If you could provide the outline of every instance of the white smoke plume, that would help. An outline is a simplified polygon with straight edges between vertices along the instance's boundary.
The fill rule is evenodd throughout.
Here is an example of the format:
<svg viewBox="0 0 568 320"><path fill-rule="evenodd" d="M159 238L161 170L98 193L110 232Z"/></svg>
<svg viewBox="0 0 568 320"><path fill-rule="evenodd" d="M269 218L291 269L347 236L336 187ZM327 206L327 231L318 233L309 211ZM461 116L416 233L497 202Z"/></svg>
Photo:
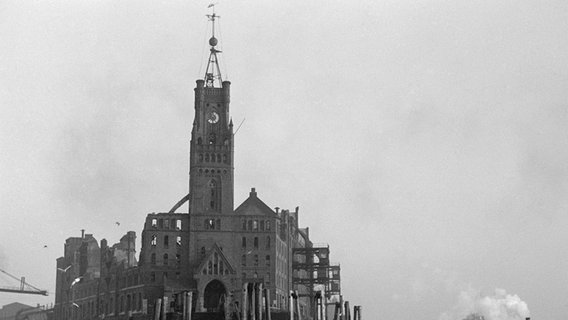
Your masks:
<svg viewBox="0 0 568 320"><path fill-rule="evenodd" d="M495 294L492 296L481 296L481 294L472 290L461 292L458 299L458 303L451 311L444 313L440 316L439 320L462 320L475 315L481 316L486 320L523 320L531 315L526 303L520 299L518 295L513 295L509 294L503 289L495 289Z"/></svg>

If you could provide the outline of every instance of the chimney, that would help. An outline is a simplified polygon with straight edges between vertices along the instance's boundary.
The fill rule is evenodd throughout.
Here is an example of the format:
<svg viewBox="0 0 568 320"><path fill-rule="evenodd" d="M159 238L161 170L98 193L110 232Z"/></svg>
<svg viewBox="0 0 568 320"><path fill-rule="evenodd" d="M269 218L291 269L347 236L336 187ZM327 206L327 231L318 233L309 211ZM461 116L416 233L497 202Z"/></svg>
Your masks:
<svg viewBox="0 0 568 320"><path fill-rule="evenodd" d="M81 238L84 239L85 235L85 229L81 229Z"/></svg>
<svg viewBox="0 0 568 320"><path fill-rule="evenodd" d="M255 188L251 188L250 195L252 197L256 197L257 195Z"/></svg>

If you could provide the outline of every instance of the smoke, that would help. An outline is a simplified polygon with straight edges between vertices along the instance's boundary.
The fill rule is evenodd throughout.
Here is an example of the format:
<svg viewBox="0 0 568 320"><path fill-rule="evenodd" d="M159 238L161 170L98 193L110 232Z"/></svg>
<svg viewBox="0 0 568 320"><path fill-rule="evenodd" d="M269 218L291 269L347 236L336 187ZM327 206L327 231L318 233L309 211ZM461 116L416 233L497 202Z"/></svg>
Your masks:
<svg viewBox="0 0 568 320"><path fill-rule="evenodd" d="M495 289L495 294L492 296L486 296L482 297L480 293L472 290L467 291L463 291L459 294L458 303L451 311L443 313L438 320L461 320L474 315L482 316L486 320L523 320L531 315L526 303L520 299L518 295L513 295L509 294L503 289Z"/></svg>

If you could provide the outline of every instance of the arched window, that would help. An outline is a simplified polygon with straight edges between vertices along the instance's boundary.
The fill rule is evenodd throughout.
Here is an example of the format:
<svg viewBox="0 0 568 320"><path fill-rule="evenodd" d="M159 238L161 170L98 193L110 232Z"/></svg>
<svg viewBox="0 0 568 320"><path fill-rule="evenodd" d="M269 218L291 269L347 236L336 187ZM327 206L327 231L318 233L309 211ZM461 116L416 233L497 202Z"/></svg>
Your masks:
<svg viewBox="0 0 568 320"><path fill-rule="evenodd" d="M156 246L157 242L157 237L156 235L152 235L151 240L151 246Z"/></svg>
<svg viewBox="0 0 568 320"><path fill-rule="evenodd" d="M215 210L219 210L220 203L221 197L221 193L220 186L215 180L211 180L209 183L209 189L210 209Z"/></svg>

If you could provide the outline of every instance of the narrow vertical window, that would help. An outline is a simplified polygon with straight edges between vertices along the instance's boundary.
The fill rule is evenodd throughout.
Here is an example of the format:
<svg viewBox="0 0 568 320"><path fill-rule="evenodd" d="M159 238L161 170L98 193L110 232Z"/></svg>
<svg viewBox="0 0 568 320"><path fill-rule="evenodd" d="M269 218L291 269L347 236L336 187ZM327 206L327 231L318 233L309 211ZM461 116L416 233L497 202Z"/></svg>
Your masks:
<svg viewBox="0 0 568 320"><path fill-rule="evenodd" d="M168 264L168 255L166 252L163 256L163 265L167 266Z"/></svg>
<svg viewBox="0 0 568 320"><path fill-rule="evenodd" d="M182 221L181 219L177 219L176 222L176 228L177 230L181 230L182 228Z"/></svg>
<svg viewBox="0 0 568 320"><path fill-rule="evenodd" d="M242 237L242 248L245 249L246 249L247 245L246 241L246 237Z"/></svg>
<svg viewBox="0 0 568 320"><path fill-rule="evenodd" d="M266 249L270 249L271 245L271 240L270 236L267 236L266 239Z"/></svg>
<svg viewBox="0 0 568 320"><path fill-rule="evenodd" d="M182 245L182 241L181 236L177 236L176 239L176 245L177 247L181 247Z"/></svg>
<svg viewBox="0 0 568 320"><path fill-rule="evenodd" d="M266 230L268 231L272 230L271 229L270 221L266 221Z"/></svg>
<svg viewBox="0 0 568 320"><path fill-rule="evenodd" d="M254 255L254 266L258 266L259 260L259 259L258 255Z"/></svg>
<svg viewBox="0 0 568 320"><path fill-rule="evenodd" d="M257 249L258 249L259 245L259 241L258 237L254 237L254 248Z"/></svg>
<svg viewBox="0 0 568 320"><path fill-rule="evenodd" d="M265 222L264 220L260 220L260 231L264 231L265 229Z"/></svg>
<svg viewBox="0 0 568 320"><path fill-rule="evenodd" d="M247 222L244 218L242 221L242 230L246 230L247 226Z"/></svg>
<svg viewBox="0 0 568 320"><path fill-rule="evenodd" d="M246 254L243 254L241 258L241 264L242 266L246 266L247 265L246 258L247 257Z"/></svg>
<svg viewBox="0 0 568 320"><path fill-rule="evenodd" d="M270 255L266 255L265 260L267 268L268 266L269 268L271 264Z"/></svg>
<svg viewBox="0 0 568 320"><path fill-rule="evenodd" d="M166 235L164 237L164 244L163 242L164 248L168 248L169 246L169 237L170 236Z"/></svg>
<svg viewBox="0 0 568 320"><path fill-rule="evenodd" d="M155 219L152 219L151 224L151 226L155 228L156 226L157 228L157 219L153 218Z"/></svg>

